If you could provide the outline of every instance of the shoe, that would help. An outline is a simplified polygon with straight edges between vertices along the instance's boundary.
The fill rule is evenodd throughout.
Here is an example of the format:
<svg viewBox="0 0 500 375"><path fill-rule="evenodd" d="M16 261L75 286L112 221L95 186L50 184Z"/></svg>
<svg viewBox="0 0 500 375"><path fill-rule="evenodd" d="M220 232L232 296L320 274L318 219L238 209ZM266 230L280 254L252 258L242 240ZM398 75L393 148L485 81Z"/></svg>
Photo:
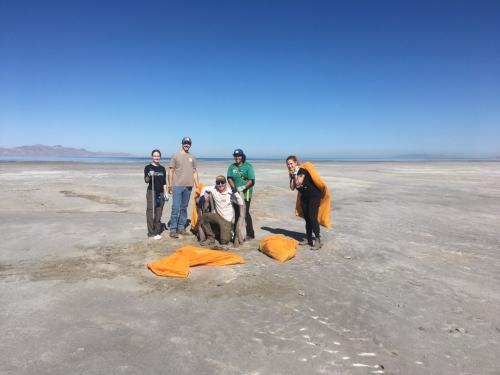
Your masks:
<svg viewBox="0 0 500 375"><path fill-rule="evenodd" d="M156 235L152 237L154 240L158 240L162 239L162 236L158 234L159 235Z"/></svg>
<svg viewBox="0 0 500 375"><path fill-rule="evenodd" d="M313 251L319 250L322 246L320 238L319 237L315 239L314 244L313 246L312 244L311 250L315 250Z"/></svg>
<svg viewBox="0 0 500 375"><path fill-rule="evenodd" d="M215 244L215 239L213 238L206 238L205 240L200 242L199 245L202 246L211 246Z"/></svg>
<svg viewBox="0 0 500 375"><path fill-rule="evenodd" d="M179 236L176 232L170 232L169 237L172 238L176 239L180 237Z"/></svg>
<svg viewBox="0 0 500 375"><path fill-rule="evenodd" d="M181 230L177 232L177 233L181 235L188 235L188 232L184 229Z"/></svg>
<svg viewBox="0 0 500 375"><path fill-rule="evenodd" d="M311 239L305 239L299 242L300 247L301 246L305 246L310 245L308 246L313 246L313 243Z"/></svg>
<svg viewBox="0 0 500 375"><path fill-rule="evenodd" d="M245 240L248 241L254 240L256 238L252 236L247 236Z"/></svg>

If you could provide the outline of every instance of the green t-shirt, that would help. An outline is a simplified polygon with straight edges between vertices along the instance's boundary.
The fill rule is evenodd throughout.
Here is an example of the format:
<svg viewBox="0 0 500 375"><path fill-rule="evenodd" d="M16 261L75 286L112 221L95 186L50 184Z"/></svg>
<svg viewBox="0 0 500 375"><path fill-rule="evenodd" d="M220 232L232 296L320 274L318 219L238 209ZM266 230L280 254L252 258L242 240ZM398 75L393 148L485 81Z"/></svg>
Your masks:
<svg viewBox="0 0 500 375"><path fill-rule="evenodd" d="M255 179L255 176L253 166L249 163L245 162L238 166L234 163L229 166L227 173L227 177L233 179L236 188L243 186L250 180ZM253 192L253 186L248 189L243 191L244 196L247 201L251 199Z"/></svg>

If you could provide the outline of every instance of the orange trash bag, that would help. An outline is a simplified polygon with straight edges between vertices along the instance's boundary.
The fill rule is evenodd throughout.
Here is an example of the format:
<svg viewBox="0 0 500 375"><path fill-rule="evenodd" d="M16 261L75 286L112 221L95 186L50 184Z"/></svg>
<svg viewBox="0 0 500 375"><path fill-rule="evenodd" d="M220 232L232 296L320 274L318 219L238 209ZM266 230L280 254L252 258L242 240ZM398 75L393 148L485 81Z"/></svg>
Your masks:
<svg viewBox="0 0 500 375"><path fill-rule="evenodd" d="M238 255L230 252L213 250L194 246L186 246L176 250L175 253L160 260L149 263L148 268L155 274L159 276L163 276L185 278L189 275L189 270L190 266L208 265L217 266L239 264L245 263L244 259Z"/></svg>
<svg viewBox="0 0 500 375"><path fill-rule="evenodd" d="M201 191L205 185L203 183L199 183L194 193L193 198L191 221L190 226L191 224L191 229L195 232L197 232L198 228L199 219L198 216L197 201L201 194Z"/></svg>
<svg viewBox="0 0 500 375"><path fill-rule="evenodd" d="M321 192L320 205L318 211L318 223L324 227L329 228L331 227L330 217L330 213L331 197L329 189L326 183L323 179L319 174L312 163L307 162L298 166L304 169L309 173L314 184ZM300 203L301 199L301 194L299 191L297 195L296 206L296 210L295 208L296 216L304 218Z"/></svg>
<svg viewBox="0 0 500 375"><path fill-rule="evenodd" d="M268 236L262 239L259 244L259 250L265 254L281 262L284 262L294 257L295 258L298 241L288 237L278 234Z"/></svg>

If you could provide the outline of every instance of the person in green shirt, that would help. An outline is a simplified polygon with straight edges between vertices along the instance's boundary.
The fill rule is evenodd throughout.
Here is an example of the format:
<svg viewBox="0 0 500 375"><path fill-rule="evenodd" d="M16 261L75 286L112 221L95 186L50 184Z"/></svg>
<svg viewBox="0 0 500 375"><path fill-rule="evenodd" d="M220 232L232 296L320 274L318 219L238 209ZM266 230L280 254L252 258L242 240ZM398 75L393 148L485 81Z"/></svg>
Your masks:
<svg viewBox="0 0 500 375"><path fill-rule="evenodd" d="M255 238L251 215L250 214L250 207L253 191L253 187L255 183L255 176L253 166L249 163L246 162L246 156L242 149L235 149L233 155L235 162L229 166L227 173L227 179L229 184L233 191L243 192L243 194L246 207L246 221L247 239L250 240ZM236 213L235 222L237 222L239 215L239 209L235 209Z"/></svg>

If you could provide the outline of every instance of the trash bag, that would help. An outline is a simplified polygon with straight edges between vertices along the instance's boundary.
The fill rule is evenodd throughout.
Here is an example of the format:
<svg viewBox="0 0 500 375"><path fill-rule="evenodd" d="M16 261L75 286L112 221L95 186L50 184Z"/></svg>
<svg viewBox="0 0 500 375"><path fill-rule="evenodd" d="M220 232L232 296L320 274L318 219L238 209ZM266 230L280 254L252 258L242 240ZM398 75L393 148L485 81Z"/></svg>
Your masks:
<svg viewBox="0 0 500 375"><path fill-rule="evenodd" d="M270 235L262 239L259 244L259 251L281 262L284 262L294 257L295 258L298 241L289 237L284 236L280 234L276 234L274 235Z"/></svg>
<svg viewBox="0 0 500 375"><path fill-rule="evenodd" d="M186 246L176 250L173 254L157 261L154 261L148 264L148 268L155 274L159 276L163 276L185 278L189 276L189 267L203 265L217 266L239 264L245 263L244 259L238 255L227 251L220 251L191 246Z"/></svg>
<svg viewBox="0 0 500 375"><path fill-rule="evenodd" d="M304 169L309 173L314 184L321 192L320 205L318 211L318 223L322 226L326 228L331 228L330 213L331 197L329 189L326 183L323 179L319 174L312 163L307 162L300 165L300 168ZM297 197L295 211L297 216L304 218L301 206L301 194L302 193L298 192Z"/></svg>
<svg viewBox="0 0 500 375"><path fill-rule="evenodd" d="M201 191L205 185L203 183L199 183L194 193L193 198L192 212L191 219L191 231L195 234L198 230L199 218L200 214L199 209L197 202L200 197L201 193Z"/></svg>

